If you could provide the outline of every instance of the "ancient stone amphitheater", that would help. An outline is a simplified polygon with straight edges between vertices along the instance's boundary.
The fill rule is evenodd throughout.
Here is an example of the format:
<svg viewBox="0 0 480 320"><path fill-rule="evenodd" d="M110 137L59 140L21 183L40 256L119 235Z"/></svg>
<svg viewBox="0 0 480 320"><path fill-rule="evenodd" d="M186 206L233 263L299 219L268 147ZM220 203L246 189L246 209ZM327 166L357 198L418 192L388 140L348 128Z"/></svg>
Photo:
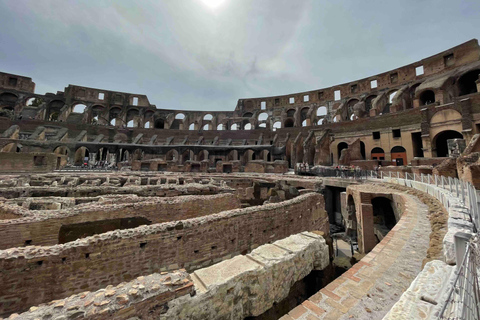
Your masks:
<svg viewBox="0 0 480 320"><path fill-rule="evenodd" d="M324 89L272 97L240 99L233 111L189 111L160 109L150 103L147 96L71 85L56 93L37 94L31 78L0 72L0 318L11 319L332 319L478 319L479 290L477 278L479 209L476 188L480 188L480 47L475 39L417 62L375 76Z"/></svg>

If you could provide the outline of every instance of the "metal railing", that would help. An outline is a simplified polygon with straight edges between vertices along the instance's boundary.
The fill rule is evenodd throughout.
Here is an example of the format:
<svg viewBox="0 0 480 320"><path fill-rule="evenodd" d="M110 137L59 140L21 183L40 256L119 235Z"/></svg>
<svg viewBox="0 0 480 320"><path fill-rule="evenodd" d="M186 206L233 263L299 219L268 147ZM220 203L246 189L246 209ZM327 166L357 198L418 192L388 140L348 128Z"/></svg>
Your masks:
<svg viewBox="0 0 480 320"><path fill-rule="evenodd" d="M480 267L480 236L478 232L480 224L480 215L479 198L476 188L470 183L456 178L425 174L419 174L403 172L384 172L348 169L326 168L314 168L308 170L308 175L360 179L378 179L401 184L426 192L438 199L449 212L452 206L457 206L457 212L463 212L466 219L472 223L473 229L471 234L459 232L455 234L456 267L453 282L448 285L445 299L439 303L440 312L438 314L438 319L464 319L468 320L480 319L480 284L478 271ZM456 201L451 199L456 197Z"/></svg>

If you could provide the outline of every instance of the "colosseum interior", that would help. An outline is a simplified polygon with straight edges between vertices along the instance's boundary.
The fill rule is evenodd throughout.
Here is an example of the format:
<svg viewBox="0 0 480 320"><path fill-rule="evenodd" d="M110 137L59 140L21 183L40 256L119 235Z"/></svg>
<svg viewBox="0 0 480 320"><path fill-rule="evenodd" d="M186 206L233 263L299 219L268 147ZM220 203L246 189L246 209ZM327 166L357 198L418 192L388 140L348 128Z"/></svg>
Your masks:
<svg viewBox="0 0 480 320"><path fill-rule="evenodd" d="M0 72L0 317L7 319L332 319L437 319L456 266L455 232L477 233L478 202L466 204L465 186L480 188L480 48L476 38L420 61L373 76L327 88L278 96L239 99L232 111L194 111L158 109L145 95L71 85L55 93L35 94L35 83L28 77Z"/></svg>

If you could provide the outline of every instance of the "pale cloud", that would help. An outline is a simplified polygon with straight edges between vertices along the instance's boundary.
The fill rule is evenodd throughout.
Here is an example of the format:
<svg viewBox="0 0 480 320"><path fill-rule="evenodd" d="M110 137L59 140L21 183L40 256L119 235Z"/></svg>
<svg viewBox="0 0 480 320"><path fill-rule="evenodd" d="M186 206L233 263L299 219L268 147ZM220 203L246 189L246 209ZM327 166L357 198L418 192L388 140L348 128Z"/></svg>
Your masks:
<svg viewBox="0 0 480 320"><path fill-rule="evenodd" d="M318 0L227 0L216 9L211 9L198 0L154 1L108 0L0 0L0 19L2 26L0 37L0 70L32 77L37 84L37 92L56 91L71 83L114 90L148 94L151 102L161 108L233 110L238 98L286 94L330 86L383 72L428 56L478 36L480 5L479 1L416 0L394 1Z"/></svg>

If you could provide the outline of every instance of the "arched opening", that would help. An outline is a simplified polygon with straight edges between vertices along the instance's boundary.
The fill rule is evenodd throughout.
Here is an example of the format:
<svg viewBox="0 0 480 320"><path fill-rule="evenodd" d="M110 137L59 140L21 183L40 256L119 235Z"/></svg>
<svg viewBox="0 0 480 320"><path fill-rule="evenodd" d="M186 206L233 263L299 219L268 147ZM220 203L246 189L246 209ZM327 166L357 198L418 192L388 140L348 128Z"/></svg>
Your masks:
<svg viewBox="0 0 480 320"><path fill-rule="evenodd" d="M383 149L378 147L376 147L371 150L371 159L374 160L385 160L385 153Z"/></svg>
<svg viewBox="0 0 480 320"><path fill-rule="evenodd" d="M253 117L253 114L250 112L248 112L244 114L243 115L244 118L249 118Z"/></svg>
<svg viewBox="0 0 480 320"><path fill-rule="evenodd" d="M302 127L304 127L308 126L307 121L308 120L303 120L302 125Z"/></svg>
<svg viewBox="0 0 480 320"><path fill-rule="evenodd" d="M144 128L149 128L147 129L151 128L151 122L149 121L147 121L144 126Z"/></svg>
<svg viewBox="0 0 480 320"><path fill-rule="evenodd" d="M213 118L214 117L210 114L206 114L203 118L203 120L212 120Z"/></svg>
<svg viewBox="0 0 480 320"><path fill-rule="evenodd" d="M287 112L287 117L292 118L294 117L295 113L295 109L289 109Z"/></svg>
<svg viewBox="0 0 480 320"><path fill-rule="evenodd" d="M198 157L198 161L210 160L209 159L209 152L207 150L203 150L199 152Z"/></svg>
<svg viewBox="0 0 480 320"><path fill-rule="evenodd" d="M165 123L164 119L157 119L155 122L155 129L164 129L165 127Z"/></svg>
<svg viewBox="0 0 480 320"><path fill-rule="evenodd" d="M316 114L318 116L325 116L327 113L327 108L325 106L321 106L317 109Z"/></svg>
<svg viewBox="0 0 480 320"><path fill-rule="evenodd" d="M292 127L294 126L294 122L293 119L289 119L291 118L287 119L286 119L284 123L284 127L286 128L288 127Z"/></svg>
<svg viewBox="0 0 480 320"><path fill-rule="evenodd" d="M264 112L265 113L260 113L258 117L258 121L264 121L268 119L268 114Z"/></svg>
<svg viewBox="0 0 480 320"><path fill-rule="evenodd" d="M245 151L243 155L243 164L245 164L251 161L256 160L256 156L254 151L250 149L249 149Z"/></svg>
<svg viewBox="0 0 480 320"><path fill-rule="evenodd" d="M324 122L324 118L320 119L319 119L317 123L317 125L322 125Z"/></svg>
<svg viewBox="0 0 480 320"><path fill-rule="evenodd" d="M115 126L116 126L117 122L117 119L115 118L110 121L110 125Z"/></svg>
<svg viewBox="0 0 480 320"><path fill-rule="evenodd" d="M475 70L468 72L460 77L458 80L458 84L459 96L466 95L478 92L477 90L477 86L476 82L479 78L480 72L480 70Z"/></svg>
<svg viewBox="0 0 480 320"><path fill-rule="evenodd" d="M397 221L393 207L392 201L390 199L383 197L377 197L371 200L373 212L374 233L379 243L395 225Z"/></svg>
<svg viewBox="0 0 480 320"><path fill-rule="evenodd" d="M333 119L333 122L336 123L341 121L341 116L340 115L336 115Z"/></svg>
<svg viewBox="0 0 480 320"><path fill-rule="evenodd" d="M203 130L206 131L210 130L210 126L212 126L210 124L206 124L203 126Z"/></svg>
<svg viewBox="0 0 480 320"><path fill-rule="evenodd" d="M258 125L260 129L261 128L266 128L266 123L262 123Z"/></svg>
<svg viewBox="0 0 480 320"><path fill-rule="evenodd" d="M278 121L274 123L273 126L273 131L277 131L276 130L281 128L281 122Z"/></svg>
<svg viewBox="0 0 480 320"><path fill-rule="evenodd" d="M43 99L34 97L33 97L26 100L26 106L30 106L37 107L44 103Z"/></svg>
<svg viewBox="0 0 480 320"><path fill-rule="evenodd" d="M134 126L134 120L131 120L127 122L127 127L129 128L133 128Z"/></svg>
<svg viewBox="0 0 480 320"><path fill-rule="evenodd" d="M14 107L18 98L17 96L11 93L2 93L4 94L0 94L0 107L4 107L11 108L12 111Z"/></svg>
<svg viewBox="0 0 480 320"><path fill-rule="evenodd" d="M237 150L233 150L228 153L226 161L234 161L238 160L238 152Z"/></svg>
<svg viewBox="0 0 480 320"><path fill-rule="evenodd" d="M371 95L365 99L365 108L366 116L369 117L370 115L370 110L372 109L373 105L373 100L378 96L374 95Z"/></svg>
<svg viewBox="0 0 480 320"><path fill-rule="evenodd" d="M221 130L219 131L224 130L225 130L224 126L226 125L222 124L218 124L217 126L217 130Z"/></svg>
<svg viewBox="0 0 480 320"><path fill-rule="evenodd" d="M174 149L167 151L165 158L166 161L177 161L179 157L178 156L178 152Z"/></svg>
<svg viewBox="0 0 480 320"><path fill-rule="evenodd" d="M262 150L260 154L260 160L264 160L265 161L270 162L271 160L270 152L267 150Z"/></svg>
<svg viewBox="0 0 480 320"><path fill-rule="evenodd" d="M357 99L352 99L348 101L347 106L348 119L353 120L357 119L356 118L356 116L354 114L354 108L353 110L354 105L355 105L360 101Z"/></svg>
<svg viewBox="0 0 480 320"><path fill-rule="evenodd" d="M59 121L60 111L64 105L64 102L60 100L53 100L55 101L51 101L48 105L46 116L47 121Z"/></svg>
<svg viewBox="0 0 480 320"><path fill-rule="evenodd" d="M185 116L183 113L179 113L175 115L175 119L182 120L186 117Z"/></svg>
<svg viewBox="0 0 480 320"><path fill-rule="evenodd" d="M361 155L363 160L366 160L366 156L365 143L362 141L360 141L360 149Z"/></svg>
<svg viewBox="0 0 480 320"><path fill-rule="evenodd" d="M252 128L252 127L251 123L247 123L244 127L244 130L251 130Z"/></svg>
<svg viewBox="0 0 480 320"><path fill-rule="evenodd" d="M189 126L189 130L192 130L190 131L195 130L195 124L193 123L192 122Z"/></svg>
<svg viewBox="0 0 480 320"><path fill-rule="evenodd" d="M342 150L347 149L348 149L348 144L345 142L341 142L337 145L338 159L340 159Z"/></svg>
<svg viewBox="0 0 480 320"><path fill-rule="evenodd" d="M433 91L431 90L426 90L422 92L419 97L420 101L420 105L427 105L431 104L435 102L435 95Z"/></svg>
<svg viewBox="0 0 480 320"><path fill-rule="evenodd" d="M87 107L86 105L82 104L78 104L74 106L73 112L76 113L84 113L84 112Z"/></svg>
<svg viewBox="0 0 480 320"><path fill-rule="evenodd" d="M64 146L59 146L54 149L53 153L61 155L68 155L68 148Z"/></svg>
<svg viewBox="0 0 480 320"><path fill-rule="evenodd" d="M187 161L193 160L193 152L190 150L185 150L182 154L182 163L185 163Z"/></svg>
<svg viewBox="0 0 480 320"><path fill-rule="evenodd" d="M89 150L85 147L80 147L76 150L75 154L74 165L77 166L88 165L89 161Z"/></svg>
<svg viewBox="0 0 480 320"><path fill-rule="evenodd" d="M394 163L395 161L395 165L398 166L402 166L407 164L407 159L406 150L404 147L400 146L396 146L391 149L391 158Z"/></svg>
<svg viewBox="0 0 480 320"><path fill-rule="evenodd" d="M238 130L238 125L235 123L231 125L230 130L234 130L232 131Z"/></svg>
<svg viewBox="0 0 480 320"><path fill-rule="evenodd" d="M452 130L447 130L439 133L435 136L434 141L434 145L436 149L436 153L437 157L448 157L449 155L448 145L447 141L451 139L463 139L463 135L460 133L456 131Z"/></svg>

